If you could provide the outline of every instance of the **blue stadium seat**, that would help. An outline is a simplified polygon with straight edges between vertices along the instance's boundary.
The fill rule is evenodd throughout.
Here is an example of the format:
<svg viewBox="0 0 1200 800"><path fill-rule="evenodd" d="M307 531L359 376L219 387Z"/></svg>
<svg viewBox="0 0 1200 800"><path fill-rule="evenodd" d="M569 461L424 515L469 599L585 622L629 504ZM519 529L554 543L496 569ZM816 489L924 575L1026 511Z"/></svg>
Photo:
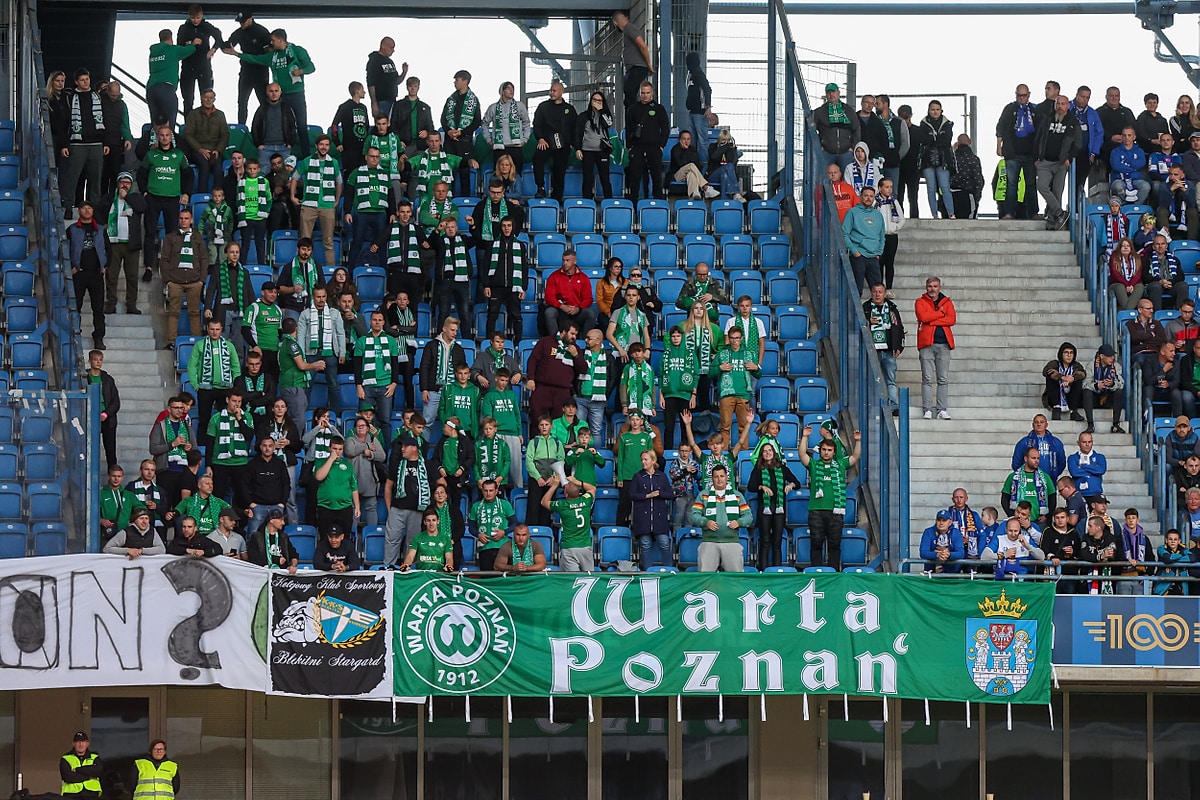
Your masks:
<svg viewBox="0 0 1200 800"><path fill-rule="evenodd" d="M776 201L768 200L751 200L746 205L746 210L749 220L749 231L753 234L776 234L780 232L781 216L780 204Z"/></svg>
<svg viewBox="0 0 1200 800"><path fill-rule="evenodd" d="M615 457L612 451L601 447L597 447L597 451L605 460L605 464L595 468L598 487L609 487L615 485Z"/></svg>
<svg viewBox="0 0 1200 800"><path fill-rule="evenodd" d="M176 370L180 373L186 372L191 353L196 344L199 340L199 336L178 336L176 340Z"/></svg>
<svg viewBox="0 0 1200 800"><path fill-rule="evenodd" d="M9 333L32 333L38 329L38 303L34 297L13 297L5 296L4 305L6 327Z"/></svg>
<svg viewBox="0 0 1200 800"><path fill-rule="evenodd" d="M643 236L658 233L666 233L670 231L671 214L669 205L666 200L652 199L644 199L637 202L637 213L639 230Z"/></svg>
<svg viewBox="0 0 1200 800"><path fill-rule="evenodd" d="M12 522L0 524L0 559L23 558L27 555L29 536L27 527L20 523Z"/></svg>
<svg viewBox="0 0 1200 800"><path fill-rule="evenodd" d="M577 198L568 198L563 201L565 220L564 232L568 234L583 233L595 233L597 226L597 210L595 201L591 199Z"/></svg>
<svg viewBox="0 0 1200 800"><path fill-rule="evenodd" d="M572 246L576 252L578 266L582 269L603 269L605 254L605 245L603 236L596 233L577 233L572 238Z"/></svg>
<svg viewBox="0 0 1200 800"><path fill-rule="evenodd" d="M600 205L600 210L604 234L631 233L633 229L635 209L631 201L624 199L614 199L604 199Z"/></svg>
<svg viewBox="0 0 1200 800"><path fill-rule="evenodd" d="M63 491L59 483L39 482L26 485L26 492L28 516L31 521L51 521L62 520L62 511Z"/></svg>
<svg viewBox="0 0 1200 800"><path fill-rule="evenodd" d="M536 233L533 242L534 258L538 267L544 271L551 271L562 266L562 258L567 245L567 240L565 236L557 233Z"/></svg>
<svg viewBox="0 0 1200 800"><path fill-rule="evenodd" d="M513 506L515 519L522 520L526 518L528 495L527 490L523 488L513 488L510 492L510 502Z"/></svg>
<svg viewBox="0 0 1200 800"><path fill-rule="evenodd" d="M18 476L19 451L15 445L7 443L0 443L0 481L12 482L16 480Z"/></svg>
<svg viewBox="0 0 1200 800"><path fill-rule="evenodd" d="M43 348L41 337L34 334L13 334L8 340L9 362L12 368L17 370L38 369L42 368Z"/></svg>
<svg viewBox="0 0 1200 800"><path fill-rule="evenodd" d="M9 154L15 152L15 135L16 123L12 120L0 120L0 153Z"/></svg>
<svg viewBox="0 0 1200 800"><path fill-rule="evenodd" d="M5 297L34 297L35 269L33 264L27 261L18 261L3 263L3 293Z"/></svg>
<svg viewBox="0 0 1200 800"><path fill-rule="evenodd" d="M669 566L655 565L647 568L646 573L678 573L679 569L674 566Z"/></svg>
<svg viewBox="0 0 1200 800"><path fill-rule="evenodd" d="M662 313L664 331L669 331L671 327L678 325L682 326L686 320L687 312L676 308L672 305L668 307L665 307Z"/></svg>
<svg viewBox="0 0 1200 800"><path fill-rule="evenodd" d="M771 567L768 567L763 570L763 574L790 573L794 574L799 571L793 566L775 566Z"/></svg>
<svg viewBox="0 0 1200 800"><path fill-rule="evenodd" d="M600 526L616 524L619 493L616 488L608 487L601 487L597 489L593 510L593 523Z"/></svg>
<svg viewBox="0 0 1200 800"><path fill-rule="evenodd" d="M687 234L683 238L684 257L689 270L695 269L696 265L702 262L708 264L711 268L715 268L716 258L716 241L712 236L705 234Z"/></svg>
<svg viewBox="0 0 1200 800"><path fill-rule="evenodd" d="M22 521L22 508L24 493L21 484L13 482L0 483L0 521Z"/></svg>
<svg viewBox="0 0 1200 800"><path fill-rule="evenodd" d="M619 561L633 561L633 551L632 536L629 528L622 526L603 526L598 530L599 554L599 565L607 567L615 565Z"/></svg>
<svg viewBox="0 0 1200 800"><path fill-rule="evenodd" d="M456 197L452 198L452 203L459 212L460 218L472 215L475 208L481 201L481 198L466 196L468 197Z"/></svg>
<svg viewBox="0 0 1200 800"><path fill-rule="evenodd" d="M792 384L787 378L773 377L764 377L759 379L756 390L758 395L756 407L760 413L783 412L789 412L791 405Z"/></svg>
<svg viewBox="0 0 1200 800"><path fill-rule="evenodd" d="M49 379L48 373L44 370L38 369L16 370L13 375L15 388L25 391L44 391L48 389Z"/></svg>
<svg viewBox="0 0 1200 800"><path fill-rule="evenodd" d="M290 525L285 527L285 531L297 553L301 563L312 563L318 531L314 525Z"/></svg>
<svg viewBox="0 0 1200 800"><path fill-rule="evenodd" d="M21 448L21 460L23 464L23 473L25 481L52 481L58 476L58 447L50 442L42 444L24 444Z"/></svg>
<svg viewBox="0 0 1200 800"><path fill-rule="evenodd" d="M0 155L0 189L17 189L20 183L20 161L18 156L9 154L7 155ZM1 257L0 260L8 260Z"/></svg>
<svg viewBox="0 0 1200 800"><path fill-rule="evenodd" d="M692 566L698 563L698 551L701 540L701 532L699 528L685 527L676 530L676 560L680 567Z"/></svg>
<svg viewBox="0 0 1200 800"><path fill-rule="evenodd" d="M357 287L359 297L362 302L382 302L384 298L387 278L386 270L376 266L356 267L353 272L353 280Z"/></svg>
<svg viewBox="0 0 1200 800"><path fill-rule="evenodd" d="M197 224L211 203L211 193L193 193L189 198L189 205L193 213L194 220Z"/></svg>
<svg viewBox="0 0 1200 800"><path fill-rule="evenodd" d="M674 211L676 232L681 235L690 234L702 234L707 232L707 208L705 202L701 200L682 199L676 201L674 205Z"/></svg>
<svg viewBox="0 0 1200 800"><path fill-rule="evenodd" d="M792 531L791 540L789 547L792 557L793 563L798 566L811 564L811 544L808 527L797 527Z"/></svg>
<svg viewBox="0 0 1200 800"><path fill-rule="evenodd" d="M640 264L642 250L641 237L635 234L621 233L608 236L609 256L620 259L623 265L627 268Z"/></svg>
<svg viewBox="0 0 1200 800"><path fill-rule="evenodd" d="M800 306L784 306L776 310L777 335L779 339L791 341L808 339L809 333L809 316L807 308Z"/></svg>
<svg viewBox="0 0 1200 800"><path fill-rule="evenodd" d="M788 341L785 352L786 366L786 374L790 377L813 376L818 375L818 353L816 343L810 340Z"/></svg>
<svg viewBox="0 0 1200 800"><path fill-rule="evenodd" d="M5 405L0 407L0 443L6 444L12 442L14 438L14 425L15 413L11 407Z"/></svg>
<svg viewBox="0 0 1200 800"><path fill-rule="evenodd" d="M795 384L796 410L800 414L811 412L824 412L828 407L828 384L825 379L817 377L804 377L796 379Z"/></svg>
<svg viewBox="0 0 1200 800"><path fill-rule="evenodd" d="M789 413L770 413L766 415L766 420L774 420L779 424L780 430L777 438L781 447L785 449L797 449L802 426L798 415Z"/></svg>
<svg viewBox="0 0 1200 800"><path fill-rule="evenodd" d="M867 532L862 528L848 527L843 530L841 557L844 565L862 565L867 563L867 549L868 541ZM847 521L849 521L849 513L847 513Z"/></svg>
<svg viewBox="0 0 1200 800"><path fill-rule="evenodd" d="M673 307L688 276L683 271L670 268L655 273L654 282L657 288L659 297L662 301L665 307Z"/></svg>
<svg viewBox="0 0 1200 800"><path fill-rule="evenodd" d="M653 234L645 237L647 264L651 270L666 269L675 269L679 264L679 242L676 236L669 234Z"/></svg>
<svg viewBox="0 0 1200 800"><path fill-rule="evenodd" d="M54 418L49 411L35 408L22 408L17 416L17 430L23 444L37 444L48 443L52 437L54 429Z"/></svg>
<svg viewBox="0 0 1200 800"><path fill-rule="evenodd" d="M798 304L800 300L800 287L799 276L794 272L783 270L778 270L766 273L768 289L768 294L773 305L781 305Z"/></svg>
<svg viewBox="0 0 1200 800"><path fill-rule="evenodd" d="M748 270L754 266L754 243L752 237L742 234L730 234L722 236L720 240L721 264L725 270Z"/></svg>
<svg viewBox="0 0 1200 800"><path fill-rule="evenodd" d="M528 201L528 211L527 215L528 229L531 234L546 233L557 233L559 229L560 213L560 208L557 201L549 198L535 198Z"/></svg>
<svg viewBox="0 0 1200 800"><path fill-rule="evenodd" d="M296 258L298 237L294 235L296 231L280 230L273 233L271 239L272 263L277 266L289 264Z"/></svg>
<svg viewBox="0 0 1200 800"><path fill-rule="evenodd" d="M33 524L33 555L38 556L52 556L65 554L67 547L67 529L64 523L58 522L41 522Z"/></svg>
<svg viewBox="0 0 1200 800"><path fill-rule="evenodd" d="M786 236L776 235L766 235L758 237L759 257L760 266L764 271L771 270L780 270L787 269L792 266L791 251L791 242Z"/></svg>
<svg viewBox="0 0 1200 800"><path fill-rule="evenodd" d="M781 360L780 355L780 346L778 342L774 341L765 341L762 360L759 366L763 376L771 377L780 375ZM766 328L769 335L770 326L768 321Z"/></svg>
<svg viewBox="0 0 1200 800"><path fill-rule="evenodd" d="M0 225L21 225L24 220L24 203L20 192L12 189L0 190Z"/></svg>
<svg viewBox="0 0 1200 800"><path fill-rule="evenodd" d="M711 211L713 233L718 236L741 234L744 228L744 208L742 203L731 199L719 199L713 201Z"/></svg>
<svg viewBox="0 0 1200 800"><path fill-rule="evenodd" d="M327 266L337 268L342 262L342 237L336 235L333 240L334 248L334 263L330 265L326 265L325 248L318 237L313 252L313 261L318 266L325 267ZM313 234L316 235L316 229Z"/></svg>
<svg viewBox="0 0 1200 800"><path fill-rule="evenodd" d="M730 273L730 288L729 295L736 302L737 298L743 295L749 295L755 302L763 297L763 290L764 284L761 272L749 270L740 270Z"/></svg>
<svg viewBox="0 0 1200 800"><path fill-rule="evenodd" d="M533 525L529 527L531 541L537 541L541 545L544 552L547 564L555 560L555 533L553 527Z"/></svg>

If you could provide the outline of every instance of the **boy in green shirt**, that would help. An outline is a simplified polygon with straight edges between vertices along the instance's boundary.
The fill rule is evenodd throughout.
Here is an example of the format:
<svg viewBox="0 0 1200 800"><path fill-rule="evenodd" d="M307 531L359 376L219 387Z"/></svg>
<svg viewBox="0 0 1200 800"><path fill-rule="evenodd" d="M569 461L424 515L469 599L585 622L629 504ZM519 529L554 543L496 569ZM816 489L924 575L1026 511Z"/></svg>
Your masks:
<svg viewBox="0 0 1200 800"><path fill-rule="evenodd" d="M566 447L573 445L577 439L579 431L588 427L586 422L577 417L577 403L573 397L568 397L562 404L563 415L553 420L551 434Z"/></svg>
<svg viewBox="0 0 1200 800"><path fill-rule="evenodd" d="M225 245L233 240L235 222L233 209L226 201L224 188L218 185L213 188L210 202L200 217L198 228L208 247L210 264L219 264Z"/></svg>
<svg viewBox="0 0 1200 800"><path fill-rule="evenodd" d="M719 400L720 433L730 436L733 419L736 413L742 429L749 424L749 417L752 413L751 405L752 391L751 377L757 378L760 374L759 365L754 361L758 356L743 348L743 334L740 328L732 327L727 334L727 346L717 353L710 368L710 378L716 380Z"/></svg>
<svg viewBox="0 0 1200 800"><path fill-rule="evenodd" d="M443 424L455 416L460 420L462 428L467 434L473 437L477 435L480 409L480 392L478 386L470 381L470 367L465 364L459 364L454 369L455 383L442 388L438 408L438 418Z"/></svg>
<svg viewBox="0 0 1200 800"><path fill-rule="evenodd" d="M318 483L316 525L323 536L333 525L338 525L343 531L349 531L360 516L360 498L357 479L353 466L343 457L344 440L336 435L330 442L328 457L315 468L313 478Z"/></svg>
<svg viewBox="0 0 1200 800"><path fill-rule="evenodd" d="M811 457L805 446L799 449L800 460L809 472L810 499L809 506L810 552L813 567L826 565L826 543L828 543L828 564L836 570L841 570L841 543L846 507L847 471L860 461L862 432L855 430L853 434L854 448L850 456L838 456L834 441L824 438L818 445L818 458ZM802 431L802 441L806 443L813 430L810 425Z"/></svg>
<svg viewBox="0 0 1200 800"><path fill-rule="evenodd" d="M565 463L569 476L573 479L584 484L590 484L594 486L598 484L596 468L606 463L606 458L592 445L590 428L586 426L578 430L576 442L568 446Z"/></svg>
<svg viewBox="0 0 1200 800"><path fill-rule="evenodd" d="M552 499L561 483L555 474L550 480L550 484L541 501L543 507L559 515L561 523L559 565L562 571L590 572L595 569L592 525L595 485L585 482L580 486L568 482L564 487L565 499L558 500Z"/></svg>
<svg viewBox="0 0 1200 800"><path fill-rule="evenodd" d="M483 435L475 442L475 475L477 487L481 490L484 481L493 480L502 487L509 474L511 462L511 454L507 443L497 435L498 431L497 421L491 417L485 417L481 423Z"/></svg>
<svg viewBox="0 0 1200 800"><path fill-rule="evenodd" d="M506 539L515 514L512 505L506 500L498 496L498 484L494 481L485 481L482 486L483 498L472 505L468 519L477 542L477 559L480 571L493 571L496 555Z"/></svg>
<svg viewBox="0 0 1200 800"><path fill-rule="evenodd" d="M518 488L524 485L521 467L523 438L521 434L521 420L517 395L510 387L510 371L504 366L495 371L495 381L492 388L481 400L481 414L496 421L498 430L497 435L508 445L510 453L510 476L509 485Z"/></svg>
<svg viewBox="0 0 1200 800"><path fill-rule="evenodd" d="M648 361L650 353L648 349L638 341L629 346L628 352L631 360L624 370L621 381L620 389L623 413L627 414L636 410L648 417L654 414L654 400L655 378L654 372Z"/></svg>

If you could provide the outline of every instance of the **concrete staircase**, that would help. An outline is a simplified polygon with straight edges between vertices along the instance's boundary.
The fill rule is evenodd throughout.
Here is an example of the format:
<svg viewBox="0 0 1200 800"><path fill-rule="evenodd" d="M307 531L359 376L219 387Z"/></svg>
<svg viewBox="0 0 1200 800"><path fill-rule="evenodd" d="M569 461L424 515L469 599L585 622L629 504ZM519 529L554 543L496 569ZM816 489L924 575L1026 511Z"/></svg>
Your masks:
<svg viewBox="0 0 1200 800"><path fill-rule="evenodd" d="M1043 222L908 220L900 235L894 292L907 329L907 348L898 365L897 383L910 389L912 557L917 557L921 532L932 524L937 510L949 506L951 493L958 486L965 487L975 511L989 505L1000 508L1000 490L1008 473L1014 444L1030 430L1033 416L1043 410L1040 397L1045 385L1040 371L1064 340L1075 344L1081 364L1090 365L1101 340L1066 232L1045 232ZM944 293L954 301L958 322L953 330L957 348L952 353L948 406L953 420L922 420L920 363L917 356L914 304L930 274L942 278ZM1118 518L1126 507L1139 507L1147 532L1158 533L1151 500L1130 435L1110 434L1111 411L1101 409L1096 412L1095 449L1105 455L1109 466L1104 482L1110 513ZM1076 439L1087 423L1074 422L1050 422L1050 431L1062 440L1068 456L1076 451Z"/></svg>
<svg viewBox="0 0 1200 800"><path fill-rule="evenodd" d="M151 424L177 389L174 351L159 350L164 341L165 315L161 281L157 277L150 283L139 283L139 315L126 314L123 300L117 303L117 313L106 315L105 356L104 368L113 378L121 395L121 408L117 433L117 462L124 468L127 481L136 478L141 460L148 457L148 436ZM84 346L91 348L92 318L89 304L85 303L82 316L82 332ZM124 281L120 285L120 297L124 297Z"/></svg>

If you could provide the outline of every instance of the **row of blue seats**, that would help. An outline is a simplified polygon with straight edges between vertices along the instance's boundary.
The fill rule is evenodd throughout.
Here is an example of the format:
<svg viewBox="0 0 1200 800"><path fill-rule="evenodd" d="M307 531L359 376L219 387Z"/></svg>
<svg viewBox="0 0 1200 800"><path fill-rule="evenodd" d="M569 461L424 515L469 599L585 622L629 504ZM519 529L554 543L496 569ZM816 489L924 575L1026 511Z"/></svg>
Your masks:
<svg viewBox="0 0 1200 800"><path fill-rule="evenodd" d="M67 552L67 528L64 522L36 522L31 526L18 522L2 522L0 526L0 559L21 558L28 556L53 556L62 555Z"/></svg>
<svg viewBox="0 0 1200 800"><path fill-rule="evenodd" d="M684 266L692 270L699 262L729 270L786 270L795 273L790 238L779 234L726 234L717 238L710 234L642 234L620 233L604 236L597 233L579 233L571 236L555 233L534 233L531 253L535 263L543 268L560 267L566 246L570 245L575 251L578 265L585 270L603 267L608 257L617 257L627 269L641 264L652 270L678 269Z"/></svg>
<svg viewBox="0 0 1200 800"><path fill-rule="evenodd" d="M753 200L746 203L725 199L711 201L682 199L671 202L659 199L638 200L636 207L632 201L623 199L606 199L597 204L594 200L581 198L566 199L561 203L548 197L527 200L527 220L529 233L632 233L636 231L644 235L657 233L700 234L779 234L781 226L781 205L774 200ZM468 206L474 198L465 198L463 206Z"/></svg>
<svg viewBox="0 0 1200 800"><path fill-rule="evenodd" d="M11 482L0 482L0 522L47 522L60 521L62 517L63 488L59 483L51 481L40 481L25 483Z"/></svg>

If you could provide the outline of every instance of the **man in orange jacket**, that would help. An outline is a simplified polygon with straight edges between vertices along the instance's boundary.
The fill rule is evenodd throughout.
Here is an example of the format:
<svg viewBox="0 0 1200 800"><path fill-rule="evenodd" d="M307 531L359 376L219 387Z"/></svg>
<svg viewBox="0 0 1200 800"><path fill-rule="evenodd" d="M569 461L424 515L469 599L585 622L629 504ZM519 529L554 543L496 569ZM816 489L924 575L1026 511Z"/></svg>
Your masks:
<svg viewBox="0 0 1200 800"><path fill-rule="evenodd" d="M942 293L940 277L929 277L926 281L926 292L915 301L915 313L918 323L917 341L922 373L922 399L924 419L932 419L936 410L937 419L950 420L951 416L947 409L948 380L950 353L954 347L952 327L956 322L956 313L952 301ZM936 405L933 401L933 383L936 374L937 386Z"/></svg>

